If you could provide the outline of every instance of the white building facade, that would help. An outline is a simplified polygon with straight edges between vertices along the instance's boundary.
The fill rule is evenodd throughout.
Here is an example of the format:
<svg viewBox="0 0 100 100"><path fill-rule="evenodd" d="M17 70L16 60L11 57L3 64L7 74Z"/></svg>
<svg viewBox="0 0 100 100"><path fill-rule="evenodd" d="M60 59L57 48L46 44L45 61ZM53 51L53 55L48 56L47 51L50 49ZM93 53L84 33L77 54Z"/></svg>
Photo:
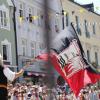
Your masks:
<svg viewBox="0 0 100 100"><path fill-rule="evenodd" d="M16 25L17 41L18 59L18 66L20 70L25 63L25 62L32 58L34 58L38 55L45 49L47 44L46 45L45 38L46 38L45 35L46 34L45 27L45 21L46 23L45 14L45 8L44 4L45 4L44 0L13 0L16 10L15 14L16 18ZM59 33L62 28L61 23L61 17L63 16L57 16L57 13L60 13L61 9L60 8L61 5L59 0L53 0L53 2L49 0L49 2L51 2L48 8L48 14L50 22L49 26L48 24L48 28L50 31L50 33L57 34ZM36 74L43 72L44 69L44 71L45 71L45 67L43 66L44 68L41 68L42 67L40 63L36 62L28 69L30 71L37 72ZM52 5L55 3L56 3L56 6ZM41 69L43 69L43 70L41 72Z"/></svg>

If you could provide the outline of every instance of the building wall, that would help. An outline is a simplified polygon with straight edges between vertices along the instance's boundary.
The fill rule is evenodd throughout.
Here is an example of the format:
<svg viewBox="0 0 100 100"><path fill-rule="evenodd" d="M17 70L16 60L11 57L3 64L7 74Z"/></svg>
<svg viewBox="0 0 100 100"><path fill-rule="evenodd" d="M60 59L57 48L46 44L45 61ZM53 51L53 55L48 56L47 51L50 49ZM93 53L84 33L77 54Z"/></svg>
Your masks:
<svg viewBox="0 0 100 100"><path fill-rule="evenodd" d="M63 9L66 11L69 16L69 20L71 23L72 21L76 29L77 27L76 21L75 17L77 16L79 17L78 21L80 30L81 30L81 34L82 35L78 34L84 50L87 57L87 50L89 50L90 54L90 62L93 63L91 62L96 62L95 59L95 52L97 52L98 58L98 65L100 65L100 60L99 62L100 56L100 32L99 34L100 30L100 15L96 14L85 9L77 4L67 0L62 0ZM89 34L91 36L87 37L86 37L84 20L87 20L87 25L86 27L88 28ZM93 31L93 25L95 22L95 34ZM67 7L66 5L67 3Z"/></svg>
<svg viewBox="0 0 100 100"><path fill-rule="evenodd" d="M8 52L7 56L8 56L6 61L9 62L10 62L11 67L12 66L16 66L16 59L15 44L15 35L14 30L13 15L13 6L11 1L9 4L8 0L0 0L0 51L0 52L3 56L3 46L1 45L7 45L7 52ZM1 15L1 12L3 14ZM5 11L5 16L4 14ZM3 25L2 23L3 20ZM2 17L1 16L2 16L4 16ZM1 20L2 19L2 22Z"/></svg>
<svg viewBox="0 0 100 100"><path fill-rule="evenodd" d="M18 54L19 70L23 65L26 60L27 62L27 60L35 57L41 53L41 51L42 51L46 48L46 44L47 45L45 41L46 39L46 34L47 34L46 32L45 25L47 26L47 24L45 24L45 16L44 4L44 0L28 0L30 1L24 0L13 0L16 8L16 13L15 11L16 17L16 26L17 34ZM55 0L56 4L56 8L54 5L49 5L48 10L50 12L48 12L50 23L48 26L49 31L52 35L51 36L58 34L62 28L61 21L61 16L57 16L57 13L60 13L60 1L58 4L58 0ZM36 63L32 63L34 64L28 68L27 71L40 72L40 71L45 73L47 68L45 64L42 63L44 62L34 62ZM32 23L30 23L28 19L29 13L29 8L33 9L32 10L32 16L35 17L32 21ZM25 40L26 42L26 54L23 55L23 49L22 40ZM20 7L20 4L23 4L23 16L21 19L19 11ZM32 43L30 42L34 42L35 45L33 49L35 53L34 52L34 57L33 56L31 52L31 48L32 49L30 44ZM40 19L40 17L42 14L43 19ZM57 25L57 31L55 25ZM48 0L49 2L51 1L49 0ZM54 4L53 1L52 4ZM38 46L41 45L41 47ZM53 6L55 7L52 7Z"/></svg>
<svg viewBox="0 0 100 100"><path fill-rule="evenodd" d="M31 50L30 44L32 41L35 42L36 47L33 49L35 49L35 53L34 56L37 56L40 52L41 51L39 47L37 46L41 44L45 45L44 41L45 37L44 34L45 36L45 17L44 2L43 0L42 1L40 0L33 0L35 1L29 0L31 1L23 0L14 0L14 3L16 7L16 21L17 35L18 39L17 37L18 41L17 39L18 43L18 54L19 56L23 56L22 44L21 43L22 39L25 39L27 42L27 47L28 49L26 50L26 54L25 56L29 57L33 56L31 55L31 51L30 48ZM55 33L55 31L57 34L58 30L57 33L55 30L55 20L57 16L55 16L57 11L59 14L58 8L56 7L52 9L50 7L51 7L50 5L49 9L51 15L50 18L50 28L51 33ZM27 19L29 15L28 16L29 12L29 8L33 9L32 10L32 16L37 17L38 18L33 19L33 21L34 22L30 23L29 22ZM20 5L21 4L23 4L23 12L24 12L22 20L21 21L19 13ZM40 15L43 15L43 19L39 19L38 17L42 16ZM59 16L58 20L58 22L60 18ZM39 24L38 20L39 22L40 20L40 26ZM58 10L53 10L53 9L57 9ZM60 29L61 26L59 26ZM45 48L44 46L43 50ZM62 24L58 24L60 25Z"/></svg>
<svg viewBox="0 0 100 100"><path fill-rule="evenodd" d="M42 11L40 12L44 13L43 11L43 7L36 2L34 2L31 0L27 2L27 0L26 1L24 0L17 0L19 1L15 1L16 11L16 25L17 29L18 43L18 55L19 55L23 56L22 51L23 53L21 45L22 46L22 45L21 43L23 38L24 39L27 41L27 48L25 56L27 56L31 57L31 53L30 51L31 47L30 49L30 44L32 41L36 43L37 47L39 43L39 42L43 42L42 35L44 32L44 23L39 26L38 23L38 18L35 19L35 21L34 19L32 23L30 23L28 18L29 14L29 10L31 7L32 11L32 16L36 16L37 18L38 14L37 16L38 11ZM20 18L19 12L20 6L19 8L20 4L23 4L24 8L23 6L23 10L24 14L22 20L20 20ZM36 53L35 57L39 52L39 48L35 48ZM39 38L40 37L42 38Z"/></svg>

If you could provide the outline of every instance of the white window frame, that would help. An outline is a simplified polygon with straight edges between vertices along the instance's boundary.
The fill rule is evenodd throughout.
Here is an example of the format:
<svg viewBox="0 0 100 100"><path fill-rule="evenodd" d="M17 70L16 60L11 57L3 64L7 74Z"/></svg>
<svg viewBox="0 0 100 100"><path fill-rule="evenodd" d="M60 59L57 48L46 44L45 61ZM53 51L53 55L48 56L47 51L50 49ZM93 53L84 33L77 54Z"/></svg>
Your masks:
<svg viewBox="0 0 100 100"><path fill-rule="evenodd" d="M59 25L60 27L59 19L58 15L56 15L55 20L55 31L58 32L59 32Z"/></svg>
<svg viewBox="0 0 100 100"><path fill-rule="evenodd" d="M88 48L87 53L87 58L88 62L91 62L90 54L91 56L90 51Z"/></svg>
<svg viewBox="0 0 100 100"><path fill-rule="evenodd" d="M36 16L35 13L35 7L32 7L32 14L33 18L32 23L35 24L35 20L34 16Z"/></svg>
<svg viewBox="0 0 100 100"><path fill-rule="evenodd" d="M43 15L42 11L39 9L37 9L37 17L38 15L37 19L38 25L39 27L43 27L43 24L42 26L43 23L42 22L43 18L42 20L41 15Z"/></svg>
<svg viewBox="0 0 100 100"><path fill-rule="evenodd" d="M6 45L7 47L7 60L6 61L10 62L11 65L12 63L12 58L11 47L11 43L7 41L9 40L5 39L4 41L1 41L2 51L2 56L3 54L3 45Z"/></svg>
<svg viewBox="0 0 100 100"><path fill-rule="evenodd" d="M10 30L10 23L9 10L10 9L6 8L6 6L4 4L0 6L0 28L1 28L5 29ZM3 25L1 21L1 19L3 22ZM6 26L4 25L5 23L6 21ZM1 15L1 11L2 13L2 18ZM4 14L5 14L5 15L4 16ZM2 20L2 19L3 19L4 20Z"/></svg>
<svg viewBox="0 0 100 100"><path fill-rule="evenodd" d="M41 53L40 48L40 42L38 42L36 43L37 49L37 55L39 55Z"/></svg>
<svg viewBox="0 0 100 100"><path fill-rule="evenodd" d="M27 56L27 40L26 39L22 39L21 42L22 50L22 54L23 56ZM25 55L23 49L23 47L25 50ZM23 42L25 43L22 43Z"/></svg>
<svg viewBox="0 0 100 100"><path fill-rule="evenodd" d="M23 2L19 2L19 7L18 12L19 16L17 17L22 17L22 20L25 20L26 17L25 14L26 16L25 11L25 3ZM22 16L20 16L20 9L22 12Z"/></svg>
<svg viewBox="0 0 100 100"><path fill-rule="evenodd" d="M30 46L31 46L31 57L34 57L35 58L36 55L36 42L34 41L31 42ZM34 50L34 51L33 50ZM33 51L33 52L32 52Z"/></svg>
<svg viewBox="0 0 100 100"><path fill-rule="evenodd" d="M98 66L98 53L99 52L95 51L95 62Z"/></svg>
<svg viewBox="0 0 100 100"><path fill-rule="evenodd" d="M93 26L93 34L96 35L96 23L94 21Z"/></svg>
<svg viewBox="0 0 100 100"><path fill-rule="evenodd" d="M23 14L24 11L23 8L23 4L21 2L19 5L19 16L22 17L24 16L24 12ZM20 11L22 11L22 14L20 14Z"/></svg>
<svg viewBox="0 0 100 100"><path fill-rule="evenodd" d="M32 7L29 7L28 12L28 18L30 14L32 18L33 15L33 13L32 9L33 11ZM32 20L31 18L32 21L30 21L29 17L28 20L29 18L29 23L33 23L33 18Z"/></svg>

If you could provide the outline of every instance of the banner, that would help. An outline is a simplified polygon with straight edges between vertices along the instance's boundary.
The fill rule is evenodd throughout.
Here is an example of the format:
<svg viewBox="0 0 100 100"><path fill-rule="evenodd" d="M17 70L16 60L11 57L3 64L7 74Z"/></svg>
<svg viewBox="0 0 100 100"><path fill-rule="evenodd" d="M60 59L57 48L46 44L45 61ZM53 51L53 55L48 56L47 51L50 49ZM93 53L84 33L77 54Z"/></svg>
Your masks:
<svg viewBox="0 0 100 100"><path fill-rule="evenodd" d="M51 50L50 54L45 53L41 54L36 58L38 59L42 59L40 60L48 61L48 58L50 58L53 65L58 72L64 79L69 85L72 90L75 94L77 97L81 89L87 85L87 84L92 83L96 83L100 78L100 72L93 67L92 65L88 63L87 59L85 58L84 51L81 44L79 39L74 28L72 24L69 26L65 28L67 29L62 30L55 38L52 42L51 40Z"/></svg>
<svg viewBox="0 0 100 100"><path fill-rule="evenodd" d="M51 50L51 61L53 64L55 68L59 73L59 74L63 76L63 77L69 85L72 90L75 94L77 96L82 88L88 84L90 83L94 83L98 81L100 79L100 75L98 74L100 74L93 66L89 64L85 57L84 52L84 51L81 44L79 39L74 28L73 29L72 23L71 25L62 31L56 36L52 43Z"/></svg>

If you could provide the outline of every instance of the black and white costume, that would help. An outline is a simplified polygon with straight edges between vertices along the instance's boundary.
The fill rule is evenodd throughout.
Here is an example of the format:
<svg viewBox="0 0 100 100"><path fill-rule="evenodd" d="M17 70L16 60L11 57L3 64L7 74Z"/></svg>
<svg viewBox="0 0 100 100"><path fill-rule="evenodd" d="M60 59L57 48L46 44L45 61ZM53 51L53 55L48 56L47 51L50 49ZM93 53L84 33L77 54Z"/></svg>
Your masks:
<svg viewBox="0 0 100 100"><path fill-rule="evenodd" d="M15 72L13 72L7 67L2 67L0 64L0 100L8 100L8 96L7 87L7 80L13 81L15 77Z"/></svg>

